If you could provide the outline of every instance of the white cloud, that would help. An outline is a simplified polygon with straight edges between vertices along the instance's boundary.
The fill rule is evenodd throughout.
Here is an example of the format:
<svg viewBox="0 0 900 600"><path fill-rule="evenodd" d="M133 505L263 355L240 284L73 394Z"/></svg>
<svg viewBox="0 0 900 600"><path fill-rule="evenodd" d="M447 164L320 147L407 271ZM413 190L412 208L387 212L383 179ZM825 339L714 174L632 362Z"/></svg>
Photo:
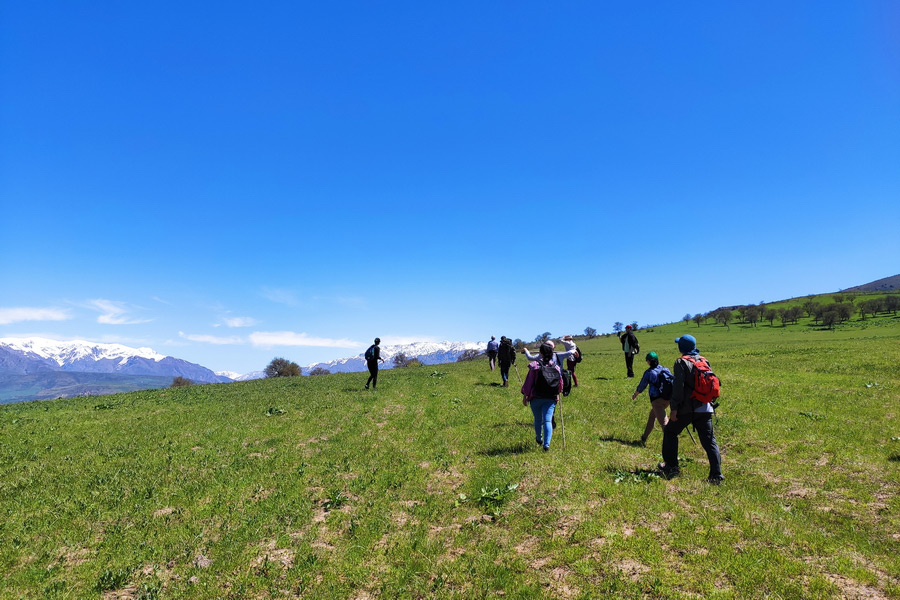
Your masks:
<svg viewBox="0 0 900 600"><path fill-rule="evenodd" d="M227 327L232 328L247 327L251 327L257 324L259 322L257 320L251 317L235 317L233 318L225 318L224 321Z"/></svg>
<svg viewBox="0 0 900 600"><path fill-rule="evenodd" d="M115 325L136 324L149 322L149 320L135 319L127 316L132 309L124 303L102 299L90 300L87 306L102 313L97 319L97 323Z"/></svg>
<svg viewBox="0 0 900 600"><path fill-rule="evenodd" d="M445 341L431 336L380 336L382 346L389 345L406 345L419 342L438 343Z"/></svg>
<svg viewBox="0 0 900 600"><path fill-rule="evenodd" d="M19 308L0 308L0 325L5 325L18 322L29 321L61 321L70 319L71 317L67 310L54 308L17 307Z"/></svg>
<svg viewBox="0 0 900 600"><path fill-rule="evenodd" d="M245 343L244 339L238 336L226 337L220 337L208 335L185 334L184 332L179 332L179 336L190 341L206 343L217 345L237 345Z"/></svg>
<svg viewBox="0 0 900 600"><path fill-rule="evenodd" d="M359 348L365 345L362 343L347 339L339 339L339 340L309 336L305 333L286 332L254 332L249 337L250 342L255 346L260 347L285 346L324 347L339 348Z"/></svg>

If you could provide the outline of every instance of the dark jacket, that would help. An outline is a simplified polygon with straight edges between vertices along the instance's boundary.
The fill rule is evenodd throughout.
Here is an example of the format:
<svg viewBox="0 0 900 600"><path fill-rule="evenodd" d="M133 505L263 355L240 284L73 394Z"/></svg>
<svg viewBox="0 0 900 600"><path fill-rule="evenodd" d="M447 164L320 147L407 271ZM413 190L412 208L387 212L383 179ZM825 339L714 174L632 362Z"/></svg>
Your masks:
<svg viewBox="0 0 900 600"><path fill-rule="evenodd" d="M503 364L511 364L515 362L516 358L516 353L515 349L511 343L505 341L500 343L498 354L499 361Z"/></svg>
<svg viewBox="0 0 900 600"><path fill-rule="evenodd" d="M619 337L624 352L625 348L626 339L627 340L633 354L637 354L639 351L639 344L637 339L633 332L629 331Z"/></svg>
<svg viewBox="0 0 900 600"><path fill-rule="evenodd" d="M374 344L373 343L372 348L374 348L374 354L372 359L366 361L369 363L377 363L380 358L380 346Z"/></svg>
<svg viewBox="0 0 900 600"><path fill-rule="evenodd" d="M672 370L674 378L672 396L670 400L670 409L677 412L679 417L697 412L713 412L711 405L697 401L691 398L693 390L694 379L693 366L691 362L682 357L676 360Z"/></svg>

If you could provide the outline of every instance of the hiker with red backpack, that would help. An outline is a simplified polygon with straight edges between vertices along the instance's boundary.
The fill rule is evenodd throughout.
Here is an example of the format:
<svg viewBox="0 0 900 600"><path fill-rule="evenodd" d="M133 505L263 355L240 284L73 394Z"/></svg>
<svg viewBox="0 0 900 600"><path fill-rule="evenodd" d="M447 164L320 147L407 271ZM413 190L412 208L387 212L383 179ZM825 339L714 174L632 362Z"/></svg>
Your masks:
<svg viewBox="0 0 900 600"><path fill-rule="evenodd" d="M706 451L710 467L707 482L716 486L724 480L721 470L721 458L713 427L714 410L717 405L720 383L718 378L711 370L708 360L702 356L696 346L696 339L690 335L683 335L675 340L682 355L675 363L673 369L674 380L670 408L669 423L664 427L662 450L663 462L658 464L658 469L666 479L677 476L680 472L678 461L678 435L691 424L697 433L702 447Z"/></svg>
<svg viewBox="0 0 900 600"><path fill-rule="evenodd" d="M524 407L530 405L534 418L534 425L537 443L541 445L544 451L549 451L553 430L553 415L558 402L560 393L563 392L564 384L561 369L554 360L553 347L550 343L544 342L539 349L539 354L533 362L528 365L528 373L521 389Z"/></svg>

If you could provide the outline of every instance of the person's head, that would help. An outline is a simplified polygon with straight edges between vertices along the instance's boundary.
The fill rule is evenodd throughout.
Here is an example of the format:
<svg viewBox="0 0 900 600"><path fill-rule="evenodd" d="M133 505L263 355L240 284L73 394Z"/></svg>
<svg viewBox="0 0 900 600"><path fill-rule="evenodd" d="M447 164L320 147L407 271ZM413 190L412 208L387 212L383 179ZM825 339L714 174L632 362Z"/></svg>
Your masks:
<svg viewBox="0 0 900 600"><path fill-rule="evenodd" d="M376 345L380 344L380 338L376 337L374 340L374 342Z"/></svg>
<svg viewBox="0 0 900 600"><path fill-rule="evenodd" d="M626 331L630 331L629 332L633 330L633 326L631 325L626 325Z"/></svg>
<svg viewBox="0 0 900 600"><path fill-rule="evenodd" d="M554 346L553 343L548 341L541 344L539 351L540 355L543 359L548 360L552 358Z"/></svg>
<svg viewBox="0 0 900 600"><path fill-rule="evenodd" d="M563 338L564 341L572 341L573 339L574 338L570 335L565 335Z"/></svg>
<svg viewBox="0 0 900 600"><path fill-rule="evenodd" d="M659 365L659 358L657 353L651 350L646 356L646 360L648 364L652 369Z"/></svg>
<svg viewBox="0 0 900 600"><path fill-rule="evenodd" d="M492 335L491 338L492 342L493 341L496 339L495 336Z"/></svg>
<svg viewBox="0 0 900 600"><path fill-rule="evenodd" d="M692 335L684 335L675 339L679 349L682 354L692 354L697 353L696 340Z"/></svg>

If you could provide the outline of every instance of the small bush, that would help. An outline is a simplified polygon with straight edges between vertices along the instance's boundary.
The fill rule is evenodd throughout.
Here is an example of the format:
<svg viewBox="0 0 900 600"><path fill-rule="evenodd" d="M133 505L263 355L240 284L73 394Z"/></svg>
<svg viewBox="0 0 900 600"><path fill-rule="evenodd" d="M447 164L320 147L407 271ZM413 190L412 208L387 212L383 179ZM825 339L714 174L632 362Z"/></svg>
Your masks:
<svg viewBox="0 0 900 600"><path fill-rule="evenodd" d="M174 378L172 383L170 387L174 388L179 387L185 387L193 385L195 383L191 380L180 376Z"/></svg>

